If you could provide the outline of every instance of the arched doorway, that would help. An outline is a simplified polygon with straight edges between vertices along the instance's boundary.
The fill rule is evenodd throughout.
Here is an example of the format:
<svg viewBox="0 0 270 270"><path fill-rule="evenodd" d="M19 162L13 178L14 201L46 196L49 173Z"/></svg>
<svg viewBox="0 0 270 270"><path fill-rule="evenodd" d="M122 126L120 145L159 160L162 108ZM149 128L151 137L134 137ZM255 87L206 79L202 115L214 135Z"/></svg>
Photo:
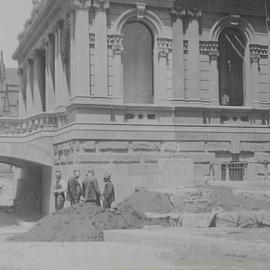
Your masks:
<svg viewBox="0 0 270 270"><path fill-rule="evenodd" d="M124 99L124 103L153 103L153 37L151 32L149 28L144 24L140 22L135 21L129 23L124 26L123 31L124 46L123 63L123 85L124 91L123 95Z"/></svg>
<svg viewBox="0 0 270 270"><path fill-rule="evenodd" d="M244 62L246 46L246 41L242 33L238 29L232 28L225 28L221 33L219 37L220 58L219 59L219 93L220 105L241 106L243 105L244 98L243 79Z"/></svg>

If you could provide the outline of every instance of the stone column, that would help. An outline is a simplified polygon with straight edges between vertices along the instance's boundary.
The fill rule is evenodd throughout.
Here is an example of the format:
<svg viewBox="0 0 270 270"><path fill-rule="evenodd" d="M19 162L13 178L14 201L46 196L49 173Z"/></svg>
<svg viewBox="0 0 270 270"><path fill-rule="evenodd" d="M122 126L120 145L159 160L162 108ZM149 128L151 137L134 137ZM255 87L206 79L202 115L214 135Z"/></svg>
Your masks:
<svg viewBox="0 0 270 270"><path fill-rule="evenodd" d="M60 77L61 83L60 81L61 87L62 101L64 106L68 105L70 101L70 95L68 85L66 69L67 68L66 61L69 56L70 55L67 55L66 47L69 47L69 44L67 44L67 39L69 31L70 26L69 25L69 17L67 16L66 15L65 20L61 21L59 33L60 47L60 55L59 59L60 59L59 65Z"/></svg>
<svg viewBox="0 0 270 270"><path fill-rule="evenodd" d="M214 42L209 42L209 51L210 69L210 73L211 93L211 103L214 105L218 105L219 103L219 81L218 62L219 53L218 48L218 42L216 42L212 41Z"/></svg>
<svg viewBox="0 0 270 270"><path fill-rule="evenodd" d="M25 76L25 72L24 68L20 68L18 69L19 85L19 104L18 113L19 117L24 117L26 114L26 85Z"/></svg>
<svg viewBox="0 0 270 270"><path fill-rule="evenodd" d="M25 67L25 71L26 87L26 102L27 106L26 109L27 115L30 115L34 113L33 102L33 89L33 66L34 64L32 59L28 59L27 63Z"/></svg>
<svg viewBox="0 0 270 270"><path fill-rule="evenodd" d="M268 100L270 100L270 17L268 17L267 22L268 39ZM270 6L269 7L270 9Z"/></svg>
<svg viewBox="0 0 270 270"><path fill-rule="evenodd" d="M42 92L41 94L42 89L41 89L39 84L40 80L40 67L41 69L40 62L40 54L41 52L37 50L35 53L34 62L34 103L33 101L34 109L34 113L39 113L43 111L42 104Z"/></svg>
<svg viewBox="0 0 270 270"><path fill-rule="evenodd" d="M108 49L107 40L107 10L109 7L109 0L94 0L95 14L95 60L96 58L95 65L96 87L95 86L96 92L94 96L104 98L108 97L108 56L107 47Z"/></svg>
<svg viewBox="0 0 270 270"><path fill-rule="evenodd" d="M55 96L54 89L53 76L51 68L51 64L52 56L51 58L52 51L54 48L54 46L52 44L53 41L49 38L44 40L46 57L46 98L45 96L46 102L46 111L53 111L54 107L54 102Z"/></svg>
<svg viewBox="0 0 270 270"><path fill-rule="evenodd" d="M59 26L58 23L55 29L54 36L55 44L54 49L55 47L55 54L54 52L55 58L55 96L54 104L55 108L56 108L60 107L62 102L61 102L60 83L60 74L59 65L60 51L59 53L60 48L59 31Z"/></svg>
<svg viewBox="0 0 270 270"><path fill-rule="evenodd" d="M189 43L188 44L188 86L187 97L188 99L196 101L200 100L200 58L199 35L199 18L201 15L201 11L195 10L185 10L185 18L187 25L186 35Z"/></svg>
<svg viewBox="0 0 270 270"><path fill-rule="evenodd" d="M71 44L70 48L71 54L71 98L73 99L77 97L90 97L90 83L89 66L90 68L89 59L89 9L92 4L90 0L80 1L76 0L78 1L74 1L73 6L74 11L71 15Z"/></svg>
<svg viewBox="0 0 270 270"><path fill-rule="evenodd" d="M258 95L258 74L259 66L260 54L259 54L257 45L250 45L250 55L251 71L252 75L251 80L252 78L252 85L251 92L250 90L247 94L247 105L251 105L253 103L257 104L259 100Z"/></svg>
<svg viewBox="0 0 270 270"><path fill-rule="evenodd" d="M183 25L183 16L185 15L185 11L181 10L183 9L176 8L171 11L171 14L173 22L172 28L173 34L173 42L172 46L173 52L173 98L176 99L184 99L185 97L185 89L184 56L184 45L183 30L184 32Z"/></svg>

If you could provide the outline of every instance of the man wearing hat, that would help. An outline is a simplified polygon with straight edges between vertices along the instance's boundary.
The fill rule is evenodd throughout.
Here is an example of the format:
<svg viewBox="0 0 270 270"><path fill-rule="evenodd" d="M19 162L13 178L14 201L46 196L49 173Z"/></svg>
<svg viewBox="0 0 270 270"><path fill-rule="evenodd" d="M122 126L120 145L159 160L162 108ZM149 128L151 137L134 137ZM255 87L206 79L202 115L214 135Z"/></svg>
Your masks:
<svg viewBox="0 0 270 270"><path fill-rule="evenodd" d="M103 208L107 209L112 207L111 206L112 202L116 201L115 200L115 197L114 186L112 182L111 181L111 175L108 173L107 172L104 176L105 188L104 187L103 198Z"/></svg>
<svg viewBox="0 0 270 270"><path fill-rule="evenodd" d="M85 203L92 203L92 204L97 206L101 206L100 200L101 196L101 194L97 179L95 175L95 170L90 168L82 184L82 194L84 198Z"/></svg>

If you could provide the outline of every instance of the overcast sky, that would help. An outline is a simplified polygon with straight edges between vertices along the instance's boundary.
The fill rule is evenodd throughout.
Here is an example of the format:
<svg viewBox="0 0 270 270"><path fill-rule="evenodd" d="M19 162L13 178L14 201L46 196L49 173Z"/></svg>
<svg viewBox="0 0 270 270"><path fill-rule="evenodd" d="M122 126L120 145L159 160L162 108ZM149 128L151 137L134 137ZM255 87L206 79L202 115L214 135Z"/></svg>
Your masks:
<svg viewBox="0 0 270 270"><path fill-rule="evenodd" d="M12 56L18 44L17 37L18 35L23 29L24 22L29 18L32 8L32 0L0 0L1 5L0 14L0 47L4 52L4 56L6 67L17 67L17 62L12 60Z"/></svg>

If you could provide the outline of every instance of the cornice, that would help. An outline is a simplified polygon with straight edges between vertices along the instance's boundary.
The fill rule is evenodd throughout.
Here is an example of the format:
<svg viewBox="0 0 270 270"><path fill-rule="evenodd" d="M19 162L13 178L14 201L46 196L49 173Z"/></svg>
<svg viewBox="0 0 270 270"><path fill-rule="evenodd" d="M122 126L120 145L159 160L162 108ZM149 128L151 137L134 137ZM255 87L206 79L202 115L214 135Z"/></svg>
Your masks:
<svg viewBox="0 0 270 270"><path fill-rule="evenodd" d="M13 55L13 59L21 61L19 60L23 59L27 54L30 47L31 49L38 40L51 23L52 21L63 7L64 3L68 4L68 1L62 0L43 0L38 13L35 17L28 20L25 27L24 31L20 34L19 43L18 47Z"/></svg>

